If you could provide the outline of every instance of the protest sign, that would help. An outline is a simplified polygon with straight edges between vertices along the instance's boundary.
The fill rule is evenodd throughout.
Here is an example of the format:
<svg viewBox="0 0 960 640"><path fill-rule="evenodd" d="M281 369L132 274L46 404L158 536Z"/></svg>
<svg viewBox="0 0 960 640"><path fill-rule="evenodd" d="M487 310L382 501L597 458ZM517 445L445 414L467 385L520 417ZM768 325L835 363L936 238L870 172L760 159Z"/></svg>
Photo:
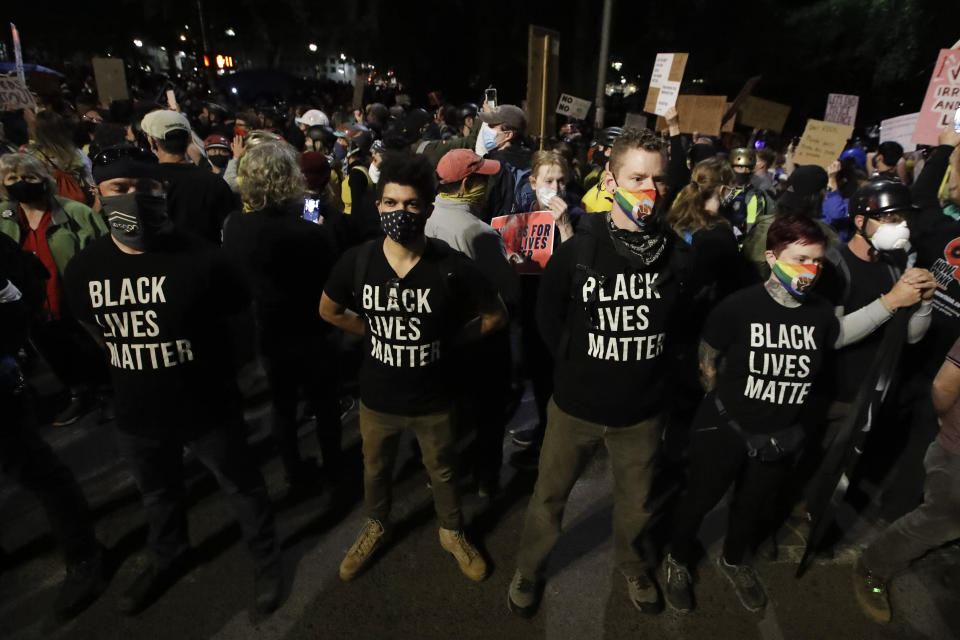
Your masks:
<svg viewBox="0 0 960 640"><path fill-rule="evenodd" d="M719 135L721 131L721 121L728 104L725 96L679 95L676 107L678 114L681 133L692 133L696 132L708 135ZM657 130L661 131L667 128L666 118L658 117L657 122Z"/></svg>
<svg viewBox="0 0 960 640"><path fill-rule="evenodd" d="M725 125L728 121L732 120L744 102L752 93L762 76L754 76L747 80L743 87L732 103L729 103L728 108L723 117L721 122Z"/></svg>
<svg viewBox="0 0 960 640"><path fill-rule="evenodd" d="M15 74L0 75L0 110L9 111L21 109L35 109L36 105L33 96L29 90L20 79L19 76Z"/></svg>
<svg viewBox="0 0 960 640"><path fill-rule="evenodd" d="M824 121L854 126L855 124L859 100L859 96L855 95L829 93L825 113Z"/></svg>
<svg viewBox="0 0 960 640"><path fill-rule="evenodd" d="M646 115L638 113L627 113L626 116L623 128L625 129L629 128L640 129L648 127L648 118Z"/></svg>
<svg viewBox="0 0 960 640"><path fill-rule="evenodd" d="M491 221L491 226L501 234L504 244L508 260L518 273L541 273L553 253L555 224L552 214L548 210L495 217Z"/></svg>
<svg viewBox="0 0 960 640"><path fill-rule="evenodd" d="M685 53L659 53L656 58L644 107L644 111L658 115L663 116L670 107L675 106L684 70L689 54Z"/></svg>
<svg viewBox="0 0 960 640"><path fill-rule="evenodd" d="M726 113L730 113L733 108L733 103L726 103L726 108L727 110L722 120L721 133L730 133L734 132L736 121L736 113L734 110L731 117L727 119Z"/></svg>
<svg viewBox="0 0 960 640"><path fill-rule="evenodd" d="M833 162L839 159L853 130L852 126L809 119L802 137L794 155L794 164L799 165L816 165L826 168Z"/></svg>
<svg viewBox="0 0 960 640"><path fill-rule="evenodd" d="M776 132L781 132L791 109L791 106L749 95L744 101L740 109L740 116L739 120L742 125L762 129L766 129Z"/></svg>
<svg viewBox="0 0 960 640"><path fill-rule="evenodd" d="M568 116L581 120L586 119L588 113L592 102L566 94L561 94L556 110L557 114Z"/></svg>
<svg viewBox="0 0 960 640"><path fill-rule="evenodd" d="M880 143L891 141L901 144L905 151L912 151L916 149L916 145L911 142L920 113L915 113L887 119L881 121L880 134Z"/></svg>
<svg viewBox="0 0 960 640"><path fill-rule="evenodd" d="M124 65L123 60L118 58L93 58L92 62L100 104L107 106L114 100L126 100L128 96Z"/></svg>
<svg viewBox="0 0 960 640"><path fill-rule="evenodd" d="M942 49L934 69L911 142L915 144L937 145L940 131L953 126L954 114L960 106L960 50Z"/></svg>

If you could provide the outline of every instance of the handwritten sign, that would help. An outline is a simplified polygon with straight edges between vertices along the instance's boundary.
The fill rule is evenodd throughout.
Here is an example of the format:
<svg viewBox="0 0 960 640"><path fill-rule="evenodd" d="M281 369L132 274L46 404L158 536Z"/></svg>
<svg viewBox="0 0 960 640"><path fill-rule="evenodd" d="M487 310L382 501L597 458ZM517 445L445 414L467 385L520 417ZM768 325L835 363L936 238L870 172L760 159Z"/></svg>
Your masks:
<svg viewBox="0 0 960 640"><path fill-rule="evenodd" d="M679 95L676 107L679 118L680 133L692 133L696 132L708 135L719 135L721 131L721 124L722 118L728 106L725 96ZM660 132L668 127L663 117L658 117L657 128Z"/></svg>
<svg viewBox="0 0 960 640"><path fill-rule="evenodd" d="M937 145L939 133L945 128L954 126L954 114L960 106L960 50L942 49L933 72L912 139L912 144L920 144Z"/></svg>
<svg viewBox="0 0 960 640"><path fill-rule="evenodd" d="M556 114L566 115L581 120L586 119L588 113L592 102L566 94L561 94L556 110Z"/></svg>
<svg viewBox="0 0 960 640"><path fill-rule="evenodd" d="M920 112L887 119L881 121L880 134L880 143L891 141L901 144L905 151L914 151L916 147L912 140L919 116Z"/></svg>
<svg viewBox="0 0 960 640"><path fill-rule="evenodd" d="M14 74L0 75L0 110L36 109L36 105L33 96L18 75Z"/></svg>
<svg viewBox="0 0 960 640"><path fill-rule="evenodd" d="M826 168L833 162L837 160L844 149L853 130L852 126L809 119L793 159L796 165L816 165Z"/></svg>
<svg viewBox="0 0 960 640"><path fill-rule="evenodd" d="M113 100L126 100L128 96L124 64L122 59L116 58L92 58L92 64L95 77L99 102L107 107Z"/></svg>
<svg viewBox="0 0 960 640"><path fill-rule="evenodd" d="M743 102L740 111L740 124L750 127L770 130L778 133L782 131L791 110L791 106L749 95Z"/></svg>
<svg viewBox="0 0 960 640"><path fill-rule="evenodd" d="M553 252L555 228L554 218L548 210L495 217L491 221L491 226L501 234L508 259L518 273L541 273L545 267Z"/></svg>
<svg viewBox="0 0 960 640"><path fill-rule="evenodd" d="M824 121L854 126L855 124L859 101L859 96L855 95L829 93L825 113Z"/></svg>
<svg viewBox="0 0 960 640"><path fill-rule="evenodd" d="M669 108L675 106L678 95L683 74L689 53L659 53L656 58L644 107L644 111L664 116Z"/></svg>

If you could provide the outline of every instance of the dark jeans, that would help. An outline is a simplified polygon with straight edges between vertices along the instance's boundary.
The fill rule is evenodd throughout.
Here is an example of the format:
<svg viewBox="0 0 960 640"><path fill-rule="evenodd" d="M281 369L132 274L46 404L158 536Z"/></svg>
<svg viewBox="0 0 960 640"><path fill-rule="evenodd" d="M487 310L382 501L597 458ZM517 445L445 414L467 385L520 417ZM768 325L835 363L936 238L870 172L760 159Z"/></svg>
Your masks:
<svg viewBox="0 0 960 640"><path fill-rule="evenodd" d="M644 572L645 563L635 543L649 517L644 505L650 486L654 460L660 437L660 418L656 417L625 427L613 428L577 418L564 412L551 400L548 406L549 421L540 453L538 477L533 495L527 507L517 563L521 573L530 580L542 578L547 560L560 535L564 509L572 489L598 447L604 445L609 455L614 481L614 509L613 518L615 563L621 573L629 578Z"/></svg>
<svg viewBox="0 0 960 640"><path fill-rule="evenodd" d="M690 455L687 488L681 499L675 518L671 552L678 561L687 566L691 566L696 556L698 531L704 518L720 500L731 485L736 484L729 514L727 533L722 554L728 563L741 564L747 554L760 541L760 537L776 514L776 500L793 469L793 456L788 456L775 462L763 462L749 457L743 439L729 427L717 411L711 394L702 401L691 428ZM784 428L776 425L773 430Z"/></svg>
<svg viewBox="0 0 960 640"><path fill-rule="evenodd" d="M536 304L541 277L533 275L524 275L520 277L521 283L521 311L520 315L522 352L525 376L530 379L537 409L538 421L536 427L536 443L539 444L543 439L548 419L547 408L553 393L553 357L544 342L538 327L536 317Z"/></svg>
<svg viewBox="0 0 960 640"><path fill-rule="evenodd" d="M275 561L279 553L274 528L273 511L263 479L244 439L242 423L215 427L194 437L164 436L147 436L120 430L116 431L120 451L128 463L140 491L149 527L149 544L157 567L166 567L188 549L185 491L183 475L183 447L188 446L202 463L214 474L220 486L229 498L245 539L258 566L263 567Z"/></svg>
<svg viewBox="0 0 960 640"><path fill-rule="evenodd" d="M263 354L273 397L273 431L287 476L294 479L301 470L302 463L299 451L297 406L301 393L312 406L316 417L316 433L325 469L335 475L339 472L341 460L341 444L342 432L336 374L338 367L335 349L328 345L322 337L312 335L294 343L264 344Z"/></svg>
<svg viewBox="0 0 960 640"><path fill-rule="evenodd" d="M59 380L72 391L93 389L108 382L108 371L104 353L79 323L71 318L66 317L37 325L32 329L31 340L38 351L47 362Z"/></svg>
<svg viewBox="0 0 960 640"><path fill-rule="evenodd" d="M97 552L99 545L94 533L87 502L71 471L55 455L44 439L36 432L31 400L25 391L13 394L4 393L0 398L0 467L3 475L16 481L37 496L49 520L52 532L58 541L68 565L88 559Z"/></svg>

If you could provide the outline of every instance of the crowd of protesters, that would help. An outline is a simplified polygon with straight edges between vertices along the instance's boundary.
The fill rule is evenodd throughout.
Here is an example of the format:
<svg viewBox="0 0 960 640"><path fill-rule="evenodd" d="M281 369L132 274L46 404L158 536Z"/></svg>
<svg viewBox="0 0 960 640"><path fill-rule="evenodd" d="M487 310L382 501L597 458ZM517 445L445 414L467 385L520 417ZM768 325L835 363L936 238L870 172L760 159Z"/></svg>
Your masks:
<svg viewBox="0 0 960 640"><path fill-rule="evenodd" d="M554 138L531 139L524 110L511 104L440 104L430 110L374 101L353 110L334 100L232 107L194 102L188 112L149 101L128 101L101 108L89 98L4 114L0 166L0 416L0 461L6 474L37 494L61 543L68 572L55 606L61 617L76 616L104 590L104 550L95 535L84 493L38 432L25 361L42 357L68 392L52 425L70 425L91 412L115 426L117 442L139 489L149 526L150 563L123 593L120 609L134 615L160 597L190 566L182 456L184 445L194 451L228 495L254 560L256 608L269 613L281 603L281 563L266 486L246 442L237 368L250 359L261 362L272 392L274 441L291 491L310 493L343 482L341 413L357 381L366 522L339 567L346 581L368 566L390 535L393 471L401 433L414 432L433 495L441 544L469 580L484 580L488 561L466 534L460 492L498 497L505 437L521 448L509 460L517 469L539 473L526 512L507 600L521 617L535 614L569 494L601 443L613 469L613 554L636 609L692 611L701 522L732 487L725 541L715 563L746 610L763 611L768 595L752 560L789 517L806 520L809 498L828 477L820 465L856 409L861 382L889 335L904 350L880 420L873 427L853 483L874 488L881 534L858 557L852 587L865 612L882 623L892 616L886 586L911 560L960 536L960 192L960 133L944 130L937 146L906 153L899 144L856 137L829 168L793 163L794 147L772 132L683 136L673 109L662 132L564 122ZM495 216L548 211L555 223L552 255L543 272L529 270L490 224ZM302 399L314 420L320 460L301 456L297 416ZM654 558L640 542L655 509L672 523ZM536 402L536 421L509 434L505 432L527 384ZM675 499L650 505L661 475Z"/></svg>

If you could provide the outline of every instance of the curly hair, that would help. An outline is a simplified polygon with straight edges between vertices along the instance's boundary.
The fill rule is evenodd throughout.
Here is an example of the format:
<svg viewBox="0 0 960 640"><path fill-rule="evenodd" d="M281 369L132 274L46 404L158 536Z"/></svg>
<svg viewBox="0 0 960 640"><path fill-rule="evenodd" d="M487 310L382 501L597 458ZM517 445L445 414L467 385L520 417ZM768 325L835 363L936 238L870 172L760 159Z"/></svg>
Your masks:
<svg viewBox="0 0 960 640"><path fill-rule="evenodd" d="M240 184L240 194L246 210L254 211L286 204L304 197L306 186L305 179L300 167L298 154L290 144L283 141L267 141L250 148L244 155L238 169L238 180Z"/></svg>
<svg viewBox="0 0 960 640"><path fill-rule="evenodd" d="M690 183L680 191L667 217L668 222L673 229L679 233L690 232L712 228L720 224L728 224L725 218L717 215L711 215L705 208L706 202L719 193L720 187L733 183L734 173L729 161L718 158L709 158L698 163L693 170Z"/></svg>
<svg viewBox="0 0 960 640"><path fill-rule="evenodd" d="M661 153L665 152L666 146L660 136L649 129L638 129L628 128L616 140L612 147L609 159L610 172L615 175L621 168L625 154L629 151L635 149Z"/></svg>
<svg viewBox="0 0 960 640"><path fill-rule="evenodd" d="M46 185L46 195L52 202L53 196L57 194L57 185L46 164L38 158L28 153L12 153L0 156L0 193L6 200L11 198L4 185L7 176L18 171L35 175Z"/></svg>

